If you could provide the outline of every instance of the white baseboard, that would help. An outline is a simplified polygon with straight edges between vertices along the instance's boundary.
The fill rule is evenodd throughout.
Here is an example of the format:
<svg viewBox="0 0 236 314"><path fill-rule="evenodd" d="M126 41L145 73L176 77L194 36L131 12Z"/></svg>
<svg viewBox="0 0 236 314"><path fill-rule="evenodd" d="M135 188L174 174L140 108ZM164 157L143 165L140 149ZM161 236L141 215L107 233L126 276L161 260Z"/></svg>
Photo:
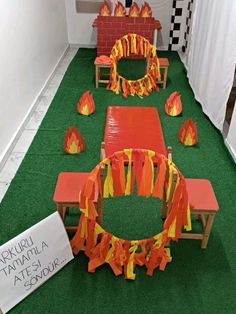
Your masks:
<svg viewBox="0 0 236 314"><path fill-rule="evenodd" d="M74 44L76 43L70 43L70 48L78 48L76 49L83 48L96 48L97 46L97 44L96 43L88 44L78 44L80 43L76 44L78 43Z"/></svg>
<svg viewBox="0 0 236 314"><path fill-rule="evenodd" d="M70 46L69 44L68 44L51 72L38 94L35 98L32 104L26 114L22 122L14 134L11 140L6 148L0 157L0 170L2 169L10 155L16 144L29 120L31 116L31 115L37 106L43 93L44 93L53 77L58 66L66 54Z"/></svg>
<svg viewBox="0 0 236 314"><path fill-rule="evenodd" d="M224 141L224 142L226 146L234 161L236 164L236 153L229 143L226 137Z"/></svg>
<svg viewBox="0 0 236 314"><path fill-rule="evenodd" d="M163 51L167 51L168 50L168 46L158 46L157 48L157 52L158 50Z"/></svg>

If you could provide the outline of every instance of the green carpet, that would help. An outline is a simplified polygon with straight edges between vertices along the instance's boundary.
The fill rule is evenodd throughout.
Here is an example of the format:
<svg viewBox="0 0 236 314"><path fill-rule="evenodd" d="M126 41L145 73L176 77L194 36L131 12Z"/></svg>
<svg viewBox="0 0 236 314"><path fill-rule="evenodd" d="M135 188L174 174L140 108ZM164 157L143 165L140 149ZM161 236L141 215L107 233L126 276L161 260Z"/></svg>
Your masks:
<svg viewBox="0 0 236 314"><path fill-rule="evenodd" d="M130 96L127 100L120 95L116 95L102 87L98 89L94 89L94 61L97 50L87 49L80 49L70 65L33 142L0 206L0 244L2 244L55 211L55 205L52 200L58 174L62 171L89 171L99 162L100 152L100 144L103 139L106 113L108 105L151 106L158 108L166 143L173 146L173 160L186 177L207 178L212 182L221 210L217 215L207 250L200 250L200 241L184 240L171 244L173 262L169 264L164 272L156 270L153 277L146 276L144 268L137 267L136 272L137 276L135 281L127 281L122 277L115 277L108 265L101 267L93 275L87 272L87 258L82 253L51 279L13 309L11 313L159 313L236 313L235 284L235 262L236 252L235 248L236 204L236 175L235 166L225 147L222 136L203 113L201 107L195 100L187 79L184 68L176 52L160 52L159 56L169 58L170 64L167 88L142 99ZM161 222L152 200L135 199L127 199L127 208L123 199L108 201L104 218L106 227L110 231L128 238L140 238L161 230ZM69 156L63 153L64 133L70 125L76 125L87 142L87 150L78 156ZM194 148L184 147L178 140L178 131L182 123L190 117L197 123L199 134L199 144ZM175 90L181 92L183 105L183 115L177 118L169 117L164 113L164 105L168 96ZM96 113L89 117L78 115L76 105L83 92L88 89L92 91L96 104ZM134 64L124 63L128 75L133 75ZM142 64L136 66L142 69Z"/></svg>

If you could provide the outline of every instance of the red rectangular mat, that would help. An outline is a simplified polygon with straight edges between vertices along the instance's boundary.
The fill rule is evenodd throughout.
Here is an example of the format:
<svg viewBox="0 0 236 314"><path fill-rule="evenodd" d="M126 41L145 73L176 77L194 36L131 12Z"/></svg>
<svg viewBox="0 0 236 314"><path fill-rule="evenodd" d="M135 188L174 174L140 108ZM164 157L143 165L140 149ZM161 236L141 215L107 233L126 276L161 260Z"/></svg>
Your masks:
<svg viewBox="0 0 236 314"><path fill-rule="evenodd" d="M107 112L104 141L105 141L105 150L106 156L111 156L114 152L128 148L136 148L152 150L162 154L167 155L166 148L161 125L157 109L152 107L138 107L116 106L109 106Z"/></svg>

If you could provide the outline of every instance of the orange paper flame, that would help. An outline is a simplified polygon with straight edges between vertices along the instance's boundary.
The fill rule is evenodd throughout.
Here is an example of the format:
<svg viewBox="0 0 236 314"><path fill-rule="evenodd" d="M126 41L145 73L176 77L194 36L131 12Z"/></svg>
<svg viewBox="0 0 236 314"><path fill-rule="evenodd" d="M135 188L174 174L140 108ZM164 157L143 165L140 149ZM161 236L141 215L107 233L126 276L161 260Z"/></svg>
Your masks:
<svg viewBox="0 0 236 314"><path fill-rule="evenodd" d="M177 116L182 113L182 108L181 95L177 92L173 92L169 97L166 102L165 106L165 110L168 115L173 116Z"/></svg>
<svg viewBox="0 0 236 314"><path fill-rule="evenodd" d="M126 13L125 7L124 7L122 3L118 1L118 3L116 5L114 12L114 16L125 17Z"/></svg>
<svg viewBox="0 0 236 314"><path fill-rule="evenodd" d="M145 2L142 7L141 9L140 16L143 17L152 17L152 12L151 8L147 2Z"/></svg>
<svg viewBox="0 0 236 314"><path fill-rule="evenodd" d="M186 145L187 146L192 146L198 143L198 133L196 124L194 123L192 119L189 119L182 125L179 131L179 138L182 144Z"/></svg>
<svg viewBox="0 0 236 314"><path fill-rule="evenodd" d="M140 11L139 7L138 7L137 3L134 2L131 6L129 12L129 17L139 17Z"/></svg>
<svg viewBox="0 0 236 314"><path fill-rule="evenodd" d="M85 142L82 136L78 130L75 126L71 126L67 131L65 135L64 144L64 149L66 153L71 154L78 154L83 151L84 151L85 147Z"/></svg>
<svg viewBox="0 0 236 314"><path fill-rule="evenodd" d="M99 13L100 16L111 16L111 10L110 6L107 1L104 1L100 8Z"/></svg>
<svg viewBox="0 0 236 314"><path fill-rule="evenodd" d="M88 115L86 116L93 114L95 110L95 105L93 97L90 91L86 91L82 96L77 106L78 112L83 115Z"/></svg>

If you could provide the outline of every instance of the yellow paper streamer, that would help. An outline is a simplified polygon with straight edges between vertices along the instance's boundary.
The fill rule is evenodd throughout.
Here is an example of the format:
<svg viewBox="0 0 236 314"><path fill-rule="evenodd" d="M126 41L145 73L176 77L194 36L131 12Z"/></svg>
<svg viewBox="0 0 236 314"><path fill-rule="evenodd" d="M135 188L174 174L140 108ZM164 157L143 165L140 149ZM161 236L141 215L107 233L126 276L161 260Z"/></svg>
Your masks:
<svg viewBox="0 0 236 314"><path fill-rule="evenodd" d="M113 256L113 254L115 247L115 243L118 239L117 237L113 236L112 235L111 242L112 245L108 252L106 256L105 260L108 264L110 262Z"/></svg>
<svg viewBox="0 0 236 314"><path fill-rule="evenodd" d="M81 238L83 238L87 239L88 233L87 222L87 218L84 217L82 224L81 231Z"/></svg>
<svg viewBox="0 0 236 314"><path fill-rule="evenodd" d="M152 174L152 175L151 191L150 191L152 195L154 187L154 181L153 183L154 179L154 167L152 158L155 156L155 152L154 152L150 150L148 150L148 156L151 164Z"/></svg>
<svg viewBox="0 0 236 314"><path fill-rule="evenodd" d="M190 207L188 203L187 214L187 225L185 226L185 230L188 231L190 231L192 229L191 222L191 216Z"/></svg>
<svg viewBox="0 0 236 314"><path fill-rule="evenodd" d="M164 234L160 233L154 236L155 243L154 241L154 248L158 248L161 247L163 240L163 235Z"/></svg>
<svg viewBox="0 0 236 314"><path fill-rule="evenodd" d="M168 237L173 238L175 237L176 233L176 218L175 216L174 220L170 226L168 232Z"/></svg>
<svg viewBox="0 0 236 314"><path fill-rule="evenodd" d="M125 193L126 196L131 194L131 182L132 166L132 149L124 149L124 152L127 156L129 161L128 164L128 168L126 184Z"/></svg>
<svg viewBox="0 0 236 314"><path fill-rule="evenodd" d="M138 241L131 241L131 246L129 250L131 254L130 253L129 261L127 265L127 278L133 280L135 280L136 274L134 272L134 256L136 251L138 247Z"/></svg>

